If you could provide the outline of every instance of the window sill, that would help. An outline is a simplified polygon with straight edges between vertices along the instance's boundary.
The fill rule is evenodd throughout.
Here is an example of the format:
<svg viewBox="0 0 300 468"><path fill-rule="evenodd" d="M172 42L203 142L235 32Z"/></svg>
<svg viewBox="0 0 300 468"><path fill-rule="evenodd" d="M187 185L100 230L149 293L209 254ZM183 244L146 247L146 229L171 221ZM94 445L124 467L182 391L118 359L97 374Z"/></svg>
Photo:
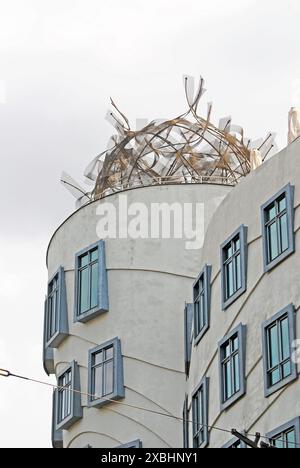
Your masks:
<svg viewBox="0 0 300 468"><path fill-rule="evenodd" d="M225 311L245 293L247 290L246 286L243 286L242 288L237 291L234 295L227 300L225 302L223 299L222 304L222 310Z"/></svg>
<svg viewBox="0 0 300 468"><path fill-rule="evenodd" d="M265 391L265 397L267 398L271 396L298 379L298 374L296 366L294 370L293 368L293 373L288 377L277 384L271 387L266 388Z"/></svg>
<svg viewBox="0 0 300 468"><path fill-rule="evenodd" d="M57 349L68 336L69 336L68 333L58 332L46 343L46 347L54 349Z"/></svg>
<svg viewBox="0 0 300 468"><path fill-rule="evenodd" d="M113 401L117 401L125 398L125 391L117 395L116 393L115 393L110 396L104 397L107 399L100 399L91 401L90 398L88 402L88 407L91 408L100 408L105 406L113 402Z"/></svg>
<svg viewBox="0 0 300 468"><path fill-rule="evenodd" d="M292 247L283 253L281 255L271 262L267 264L268 263L265 263L264 268L264 272L267 273L271 271L276 267L290 256L295 253L295 249L293 245Z"/></svg>
<svg viewBox="0 0 300 468"><path fill-rule="evenodd" d="M99 316L108 312L108 310L96 307L96 308L90 310L80 315L76 315L74 319L74 322L85 323Z"/></svg>

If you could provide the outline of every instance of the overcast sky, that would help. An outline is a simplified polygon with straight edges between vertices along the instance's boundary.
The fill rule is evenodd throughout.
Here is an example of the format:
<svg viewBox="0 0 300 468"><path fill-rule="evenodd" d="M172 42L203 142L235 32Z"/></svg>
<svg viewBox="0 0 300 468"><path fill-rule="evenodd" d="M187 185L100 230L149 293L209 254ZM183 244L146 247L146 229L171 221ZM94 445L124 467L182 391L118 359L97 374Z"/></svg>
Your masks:
<svg viewBox="0 0 300 468"><path fill-rule="evenodd" d="M48 240L56 227L74 208L74 200L59 183L60 173L65 170L80 181L83 171L92 158L105 149L113 128L104 120L111 95L134 124L136 118L171 118L186 110L182 78L184 74L204 77L208 91L203 101L214 101L213 117L217 123L220 117L232 115L234 123L243 125L248 136L254 139L266 135L269 130L276 132L279 147L286 146L287 114L291 105L300 105L299 0L150 0L115 0L111 2L96 0L0 0L0 209L1 216L0 227L0 366L20 373L47 380L43 372L41 359L43 304L47 280L45 253ZM50 447L51 405L51 390L25 383L1 379L0 384L0 447Z"/></svg>

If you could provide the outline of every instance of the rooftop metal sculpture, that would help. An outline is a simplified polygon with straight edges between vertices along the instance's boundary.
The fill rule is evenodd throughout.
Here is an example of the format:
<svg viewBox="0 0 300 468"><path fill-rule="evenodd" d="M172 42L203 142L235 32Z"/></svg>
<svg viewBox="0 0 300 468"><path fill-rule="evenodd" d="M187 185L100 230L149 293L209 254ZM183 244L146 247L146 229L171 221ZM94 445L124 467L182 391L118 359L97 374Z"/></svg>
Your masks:
<svg viewBox="0 0 300 468"><path fill-rule="evenodd" d="M230 117L221 120L218 127L211 123L212 104L209 104L206 118L202 118L198 113L199 103L205 91L202 77L195 94L193 78L186 77L184 81L188 108L187 112L171 120L163 121L153 121L140 130L133 130L127 118L111 100L114 111L107 116L118 132L111 139L110 148L95 158L85 171L85 176L94 186L93 190L86 192L82 190L66 175L62 181L79 200L79 205L95 200L100 199L110 194L133 188L153 185L172 184L213 183L232 185L237 183L254 169L252 158L253 150L257 161L257 149L260 153L263 162L274 147L274 138L271 134L264 140L253 143L245 137L242 127L233 125Z"/></svg>

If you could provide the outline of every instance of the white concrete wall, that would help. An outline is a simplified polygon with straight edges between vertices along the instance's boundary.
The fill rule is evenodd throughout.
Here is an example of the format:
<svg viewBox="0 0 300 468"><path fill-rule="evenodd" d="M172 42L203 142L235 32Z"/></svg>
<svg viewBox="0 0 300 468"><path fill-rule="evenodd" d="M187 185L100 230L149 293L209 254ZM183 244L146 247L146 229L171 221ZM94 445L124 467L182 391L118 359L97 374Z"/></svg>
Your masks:
<svg viewBox="0 0 300 468"><path fill-rule="evenodd" d="M292 302L297 310L297 337L300 338L300 319L299 315L300 299L299 277L300 225L300 139L266 163L232 190L216 212L208 228L204 248L200 258L199 269L206 263L212 265L212 290L211 327L199 345L193 350L190 377L188 383L188 391L191 402L191 394L205 374L210 380L209 409L209 424L228 429L236 428L241 431L258 432L265 434L294 418L300 416L300 381L296 382L268 398L264 398L261 327L262 322L271 317ZM260 206L289 183L295 186L295 219L296 253L291 256L269 273L265 274L263 267L263 251ZM247 394L227 411L220 413L220 397L218 363L217 344L228 332L240 323L247 325L247 357L246 362ZM242 223L248 226L248 275L247 292L241 297L224 313L221 309L220 246ZM220 447L230 440L231 436L212 429L210 436L210 447Z"/></svg>
<svg viewBox="0 0 300 468"><path fill-rule="evenodd" d="M119 196L113 195L104 200L89 205L74 213L56 232L50 243L48 255L49 278L62 264L66 271L67 294L70 335L55 353L55 365L57 374L70 362L75 359L80 366L82 392L87 392L87 362L89 349L117 336L121 339L126 393L125 403L181 416L186 384L183 347L184 339L183 317L184 303L192 300L192 285L202 266L201 251L186 250L185 240L106 240L106 256L108 275L110 309L108 313L85 324L73 323L74 293L74 260L77 252L97 241L96 226L99 220L95 213L99 204L109 201L117 206ZM182 447L182 423L177 421L112 403L101 409L88 409L86 397L82 397L85 417L64 434L64 446L78 448L91 444L94 448L114 447L140 438L146 448ZM205 203L205 225L207 226L215 210L232 188L214 185L179 185L135 189L127 192L128 203L142 202L149 206L153 202ZM212 243L210 247L219 252ZM195 383L198 378L195 370Z"/></svg>

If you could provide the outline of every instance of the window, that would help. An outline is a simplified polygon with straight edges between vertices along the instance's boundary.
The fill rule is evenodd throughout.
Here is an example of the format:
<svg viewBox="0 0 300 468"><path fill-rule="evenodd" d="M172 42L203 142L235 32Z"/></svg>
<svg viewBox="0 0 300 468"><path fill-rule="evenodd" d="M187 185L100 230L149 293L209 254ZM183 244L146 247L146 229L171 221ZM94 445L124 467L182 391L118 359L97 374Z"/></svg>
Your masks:
<svg viewBox="0 0 300 468"><path fill-rule="evenodd" d="M221 255L222 273L221 277L222 285L222 309L225 310L246 291L247 285L247 227L242 225L221 247Z"/></svg>
<svg viewBox="0 0 300 468"><path fill-rule="evenodd" d="M185 367L186 375L190 374L189 373L190 362L191 358L192 342L193 338L192 333L193 323L194 311L193 304L186 304L185 310L184 313L184 334L185 344L184 342L185 348Z"/></svg>
<svg viewBox="0 0 300 468"><path fill-rule="evenodd" d="M103 241L100 242L84 250L76 255L76 267L75 290L75 321L86 322L103 313L108 311L108 291L107 276L105 256L105 245Z"/></svg>
<svg viewBox="0 0 300 468"><path fill-rule="evenodd" d="M209 383L208 378L204 378L199 386L193 394L192 399L193 423L193 448L206 448L209 442L208 419L208 387Z"/></svg>
<svg viewBox="0 0 300 468"><path fill-rule="evenodd" d="M123 449L135 449L142 448L142 442L139 440L135 440L135 441L125 444L122 445L116 448Z"/></svg>
<svg viewBox="0 0 300 468"><path fill-rule="evenodd" d="M58 387L55 392L56 422L56 430L67 430L77 421L82 418L81 395L71 390L74 390L80 392L80 381L79 368L76 362L73 362L65 371L58 376Z"/></svg>
<svg viewBox="0 0 300 468"><path fill-rule="evenodd" d="M60 268L50 281L48 285L48 291L46 301L46 314L45 318L46 324L46 346L50 348L57 348L69 333L68 324L67 302L66 298L65 275L63 267Z"/></svg>
<svg viewBox="0 0 300 468"><path fill-rule="evenodd" d="M210 307L211 297L210 299L211 289L210 285L211 277L211 266L206 265L204 269L201 273L196 281L193 286L194 314L194 332L195 344L198 344L202 338L209 328L210 316Z"/></svg>
<svg viewBox="0 0 300 468"><path fill-rule="evenodd" d="M245 394L246 389L245 376L245 351L246 327L240 324L236 329L231 332L223 341L219 343L220 380L221 402L221 411L229 407Z"/></svg>
<svg viewBox="0 0 300 468"><path fill-rule="evenodd" d="M55 449L62 449L63 447L63 435L62 430L57 430L56 427L55 415L56 405L56 393L54 390L52 400L53 404L52 409L52 447Z"/></svg>
<svg viewBox="0 0 300 468"><path fill-rule="evenodd" d="M265 396L269 396L297 378L297 365L292 362L292 343L295 339L295 319L294 306L290 305L281 311L275 316L269 320L263 323L263 346L264 368Z"/></svg>
<svg viewBox="0 0 300 468"><path fill-rule="evenodd" d="M300 418L297 418L267 434L271 444L276 447L281 449L286 448L284 449L293 448L300 448L299 443L300 445Z"/></svg>
<svg viewBox="0 0 300 468"><path fill-rule="evenodd" d="M121 351L121 344L119 338L114 339L90 351L89 356L89 395L89 406L94 406L99 407L109 403L109 400L116 400L124 398L125 394L124 386L123 367L123 361Z"/></svg>
<svg viewBox="0 0 300 468"><path fill-rule="evenodd" d="M295 249L294 230L294 186L288 185L277 194L270 200L262 206L262 217L264 260L265 271L269 271L288 256L293 253Z"/></svg>
<svg viewBox="0 0 300 468"><path fill-rule="evenodd" d="M183 409L183 447L187 449L188 447L189 449L189 413L188 400L188 396L186 396Z"/></svg>

